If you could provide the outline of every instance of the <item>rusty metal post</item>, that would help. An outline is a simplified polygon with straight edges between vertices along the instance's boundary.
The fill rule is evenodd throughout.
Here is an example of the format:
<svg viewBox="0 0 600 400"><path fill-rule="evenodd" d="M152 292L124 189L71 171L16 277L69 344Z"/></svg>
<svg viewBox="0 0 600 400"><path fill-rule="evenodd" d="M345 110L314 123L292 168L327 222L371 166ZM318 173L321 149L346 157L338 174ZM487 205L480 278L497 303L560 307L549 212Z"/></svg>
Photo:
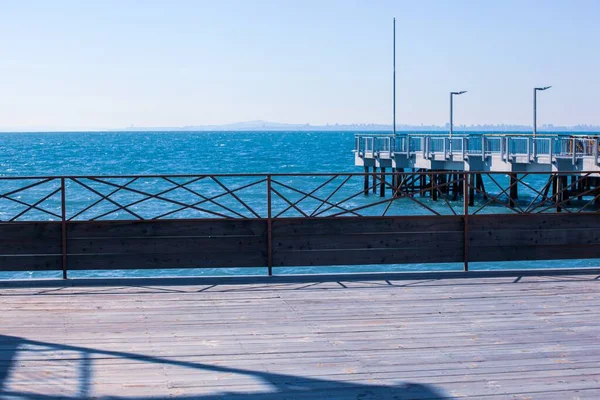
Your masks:
<svg viewBox="0 0 600 400"><path fill-rule="evenodd" d="M369 189L369 178L368 174L369 172L369 168L370 167L366 166L364 168L364 194L367 195L368 195Z"/></svg>
<svg viewBox="0 0 600 400"><path fill-rule="evenodd" d="M273 259L272 240L272 201L271 194L272 196L271 177L270 173L267 177L267 205L268 209L267 216L267 258L268 276L272 276Z"/></svg>
<svg viewBox="0 0 600 400"><path fill-rule="evenodd" d="M62 279L68 279L67 268L67 260L66 223L66 200L65 179L64 177L60 178L61 186L61 233L62 255Z"/></svg>
<svg viewBox="0 0 600 400"><path fill-rule="evenodd" d="M469 238L468 227L469 201L470 184L473 184L469 180L469 173L465 172L463 175L463 204L464 208L463 212L464 234L464 271L468 272L469 267L468 266L469 261L468 252L468 246Z"/></svg>

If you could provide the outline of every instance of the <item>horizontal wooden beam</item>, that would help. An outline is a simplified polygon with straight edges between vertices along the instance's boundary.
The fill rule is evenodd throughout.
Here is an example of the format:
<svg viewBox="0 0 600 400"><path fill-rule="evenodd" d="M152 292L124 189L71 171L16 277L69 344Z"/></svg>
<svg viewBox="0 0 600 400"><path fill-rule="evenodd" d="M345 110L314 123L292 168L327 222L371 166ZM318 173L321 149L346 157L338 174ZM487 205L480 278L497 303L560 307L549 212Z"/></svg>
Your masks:
<svg viewBox="0 0 600 400"><path fill-rule="evenodd" d="M273 266L305 266L444 263L464 262L466 246L470 262L600 258L600 214L526 214L522 215L472 215L468 217L469 229L466 233L463 216L423 216L265 219L238 219L130 221L65 222L67 268L71 270L118 269L135 269L267 267L271 256ZM61 222L16 223L0 223L0 271L27 270L61 270ZM267 233L271 223L271 235Z"/></svg>

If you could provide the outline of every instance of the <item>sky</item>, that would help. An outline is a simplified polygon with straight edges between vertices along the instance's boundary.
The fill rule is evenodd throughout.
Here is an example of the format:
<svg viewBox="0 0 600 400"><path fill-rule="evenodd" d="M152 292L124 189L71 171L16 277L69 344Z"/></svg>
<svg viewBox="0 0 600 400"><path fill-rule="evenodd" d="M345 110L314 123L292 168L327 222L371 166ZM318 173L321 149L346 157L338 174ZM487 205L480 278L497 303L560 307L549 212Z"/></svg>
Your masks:
<svg viewBox="0 0 600 400"><path fill-rule="evenodd" d="M448 122L449 91L469 90L455 100L454 124L532 124L532 87L551 84L553 88L538 95L538 124L571 125L585 124L600 125L600 1L596 0L443 0L362 0L253 0L162 0L43 1L21 0L0 0L0 129L112 129L124 127L182 126L231 123L254 120L288 123L335 124L367 123L392 124L392 17L397 18L397 123L415 125L443 125Z"/></svg>

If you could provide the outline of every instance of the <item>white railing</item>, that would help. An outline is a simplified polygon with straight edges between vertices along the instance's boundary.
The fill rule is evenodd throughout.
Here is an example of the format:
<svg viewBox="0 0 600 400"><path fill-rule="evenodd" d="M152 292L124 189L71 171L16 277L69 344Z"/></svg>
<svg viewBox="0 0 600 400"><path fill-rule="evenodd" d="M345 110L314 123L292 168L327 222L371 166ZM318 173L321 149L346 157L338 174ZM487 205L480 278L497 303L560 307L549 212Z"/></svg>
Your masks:
<svg viewBox="0 0 600 400"><path fill-rule="evenodd" d="M410 156L417 154L424 158L447 159L459 157L464 160L471 156L484 157L498 156L506 161L537 162L542 159L546 162L552 162L562 158L571 158L574 164L577 160L584 158L593 158L597 165L600 142L600 138L596 136L539 136L535 138L531 135L503 134L456 135L451 138L445 134L411 134L387 135L357 134L355 141L355 150L361 157L374 158L393 158L395 154Z"/></svg>

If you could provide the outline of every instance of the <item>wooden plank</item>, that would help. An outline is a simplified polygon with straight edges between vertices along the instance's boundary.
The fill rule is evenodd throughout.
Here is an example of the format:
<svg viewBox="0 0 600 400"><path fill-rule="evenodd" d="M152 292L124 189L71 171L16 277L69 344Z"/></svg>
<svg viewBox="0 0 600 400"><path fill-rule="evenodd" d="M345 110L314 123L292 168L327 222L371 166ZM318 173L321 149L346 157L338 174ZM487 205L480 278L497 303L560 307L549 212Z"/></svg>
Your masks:
<svg viewBox="0 0 600 400"><path fill-rule="evenodd" d="M325 235L333 235L353 233L363 233L374 232L378 233L399 232L411 232L415 233L436 231L437 232L455 232L463 230L463 218L459 216L402 216L398 217L373 217L323 218L285 219L273 219L273 235L283 236L320 234Z"/></svg>
<svg viewBox="0 0 600 400"><path fill-rule="evenodd" d="M529 214L521 215L517 214L487 215L469 215L469 231L486 231L503 229L518 230L541 230L556 229L560 230L575 229L600 229L600 214L594 213L584 213L576 214L567 212L560 214Z"/></svg>
<svg viewBox="0 0 600 400"><path fill-rule="evenodd" d="M534 214L532 215L486 215L469 217L469 257L471 261L508 261L531 260L572 259L600 258L600 215L592 214Z"/></svg>
<svg viewBox="0 0 600 400"><path fill-rule="evenodd" d="M463 258L463 248L426 248L420 247L411 249L356 249L334 250L290 251L276 250L273 254L273 260L274 266L309 266L342 265L393 264L418 263L438 263L461 262Z"/></svg>
<svg viewBox="0 0 600 400"><path fill-rule="evenodd" d="M120 254L177 253L185 254L203 252L231 252L266 251L267 245L265 236L237 236L198 237L140 237L71 239L67 240L68 254Z"/></svg>
<svg viewBox="0 0 600 400"><path fill-rule="evenodd" d="M62 257L59 255L18 255L14 256L0 255L0 271L37 271L60 270L62 269Z"/></svg>
<svg viewBox="0 0 600 400"><path fill-rule="evenodd" d="M338 249L379 249L428 248L444 248L449 249L462 248L464 240L464 236L462 232L425 232L421 234L392 232L387 233L362 233L356 234L322 235L317 234L311 235L307 235L275 236L273 244L275 250L325 250L329 249L333 250Z"/></svg>
<svg viewBox="0 0 600 400"><path fill-rule="evenodd" d="M558 246L549 244L547 245L523 246L498 246L494 245L474 247L470 248L469 256L471 261L509 261L532 260L550 260L573 259L600 258L600 247L597 245L576 245Z"/></svg>
<svg viewBox="0 0 600 400"><path fill-rule="evenodd" d="M44 239L46 238L61 237L61 222L48 221L50 222L0 222L0 240L4 239L19 240Z"/></svg>
<svg viewBox="0 0 600 400"><path fill-rule="evenodd" d="M61 254L61 227L60 222L49 222L21 223L18 222L14 223L0 223L0 255L24 255L47 254Z"/></svg>
<svg viewBox="0 0 600 400"><path fill-rule="evenodd" d="M463 222L462 217L438 217L344 218L289 220L275 220L273 229L274 245L274 265L279 266L353 265L372 264L462 262L464 235L462 231Z"/></svg>
<svg viewBox="0 0 600 400"><path fill-rule="evenodd" d="M0 255L25 255L48 254L61 254L61 240L60 235L57 237L49 237L14 239L12 237L4 238L0 238Z"/></svg>
<svg viewBox="0 0 600 400"><path fill-rule="evenodd" d="M559 246L572 245L596 245L600 244L600 230L584 228L584 229L545 230L545 229L536 230L502 229L496 229L488 231L480 231L472 232L469 238L469 246L472 247L482 246L486 247L492 244L496 246L513 246L520 247L524 246L547 245Z"/></svg>
<svg viewBox="0 0 600 400"><path fill-rule="evenodd" d="M266 251L225 251L221 252L213 251L198 252L190 253L160 253L138 254L110 254L68 255L68 270L141 269L197 268L242 267L262 267L267 265L266 256Z"/></svg>
<svg viewBox="0 0 600 400"><path fill-rule="evenodd" d="M149 237L170 236L187 237L241 235L262 235L266 233L266 221L254 219L239 219L231 220L224 219L220 220L185 220L131 221L104 221L82 222L68 222L67 227L67 235L68 239L79 238L110 238L133 237Z"/></svg>

